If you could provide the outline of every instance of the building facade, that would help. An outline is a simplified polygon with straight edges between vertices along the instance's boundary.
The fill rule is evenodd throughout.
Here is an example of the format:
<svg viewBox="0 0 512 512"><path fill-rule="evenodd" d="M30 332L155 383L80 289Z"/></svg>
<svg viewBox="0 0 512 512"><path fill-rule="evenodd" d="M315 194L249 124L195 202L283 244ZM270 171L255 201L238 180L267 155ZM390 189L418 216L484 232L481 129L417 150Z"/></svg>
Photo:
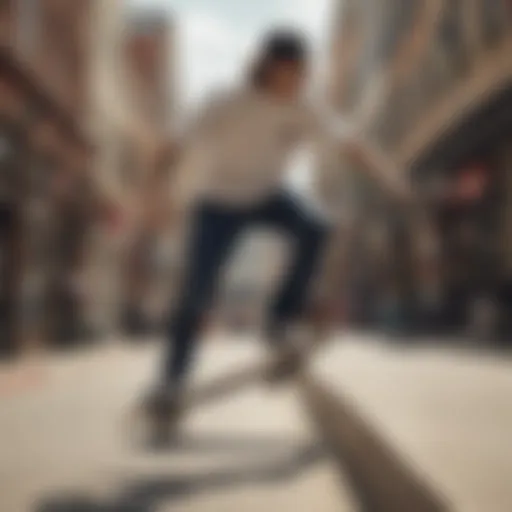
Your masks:
<svg viewBox="0 0 512 512"><path fill-rule="evenodd" d="M376 17L370 6L371 2L340 2L333 33L331 77L328 93L334 108L356 119L367 135L384 147L396 161L398 167L411 175L427 205L424 215L411 216L403 229L410 233L408 263L402 261L400 267L410 269L400 278L410 286L404 286L421 303L435 302L461 311L447 312L446 321L462 324L469 319L472 300L480 293L503 296L509 292L498 292L509 280L509 230L509 209L507 158L511 132L510 122L512 7L507 0L438 1L408 2L385 2L385 16ZM357 206L367 220L373 217L368 210L375 211L366 190ZM389 211L384 217L388 226L393 218L393 209L380 204ZM402 245L400 254L407 253Z"/></svg>
<svg viewBox="0 0 512 512"><path fill-rule="evenodd" d="M92 103L89 128L94 135L97 148L95 170L99 187L106 203L111 205L110 221L98 226L91 243L92 261L90 272L94 290L94 299L90 301L89 320L100 336L121 330L127 303L131 303L132 288L136 288L130 276L133 257L133 249L146 225L147 189L154 172L156 154L169 138L168 122L171 105L171 57L172 41L170 29L163 33L171 24L169 17L159 18L155 25L145 24L141 35L139 24L134 22L133 14L121 0L104 1L96 0L94 13L95 39L93 46ZM138 16L151 18L152 12L142 11Z"/></svg>
<svg viewBox="0 0 512 512"><path fill-rule="evenodd" d="M133 11L129 16L127 24L127 35L125 43L126 57L131 68L134 84L138 91L141 106L155 130L159 130L162 134L167 135L172 121L176 98L174 85L175 73L174 65L175 33L173 20L166 11L153 10Z"/></svg>
<svg viewBox="0 0 512 512"><path fill-rule="evenodd" d="M88 1L73 2L9 0L0 4L0 124L2 177L0 187L2 219L1 252L3 280L1 284L2 350L11 353L54 338L63 328L64 316L58 305L66 293L67 279L78 265L83 237L77 236L72 242L66 235L68 214L74 209L75 219L86 216L86 207L72 199L76 190L88 180L90 144L82 124L85 90L82 82L88 71Z"/></svg>
<svg viewBox="0 0 512 512"><path fill-rule="evenodd" d="M151 331L161 326L168 309L173 286L172 267L172 254L175 241L168 225L169 219L163 214L170 200L168 187L172 168L170 161L161 163L159 155L155 160L154 155L146 164L147 172L141 185L140 216L132 246L126 279L125 329L133 333ZM169 145L176 101L174 83L176 79L175 58L175 37L174 20L167 11L156 9L132 10L128 17L124 50L139 108L152 132L157 147L164 148Z"/></svg>

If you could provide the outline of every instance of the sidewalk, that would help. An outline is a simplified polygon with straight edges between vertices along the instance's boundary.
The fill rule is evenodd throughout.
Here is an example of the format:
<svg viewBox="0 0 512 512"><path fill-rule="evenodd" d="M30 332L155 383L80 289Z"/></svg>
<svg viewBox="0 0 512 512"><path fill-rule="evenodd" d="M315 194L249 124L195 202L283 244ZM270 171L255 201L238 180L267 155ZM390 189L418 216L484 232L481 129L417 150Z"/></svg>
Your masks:
<svg viewBox="0 0 512 512"><path fill-rule="evenodd" d="M0 397L0 511L5 512L72 512L87 499L92 503L91 512L146 512L154 510L253 512L257 510L357 512L355 496L340 468L320 452L318 437L300 406L301 399L292 388L271 391L260 385L193 411L185 425L186 436L174 451L154 456L128 446L122 428L127 408L148 381L158 356L154 346L113 344L73 354L69 353L47 358L42 385ZM351 406L387 445L393 456L406 462L426 485L447 498L454 512L510 512L512 508L510 477L512 473L512 370L512 357L491 357L457 349L422 346L408 349L390 346L373 337L346 335L317 358L314 371L322 384ZM222 340L205 344L196 371L197 382L205 382L262 355L254 340ZM126 508L134 500L141 501L139 509ZM34 508L48 503L55 506L47 509ZM69 507L56 508L59 503Z"/></svg>
<svg viewBox="0 0 512 512"><path fill-rule="evenodd" d="M50 379L47 385L29 392L0 399L0 483L0 511L5 512L75 512L79 510L95 512L139 512L177 510L184 512L220 511L253 512L267 509L295 512L352 512L356 510L348 489L341 486L339 471L320 447L304 416L292 389L273 391L258 386L193 412L185 423L186 436L175 451L154 455L128 445L121 429L127 409L150 376L156 354L151 346L116 346L48 359L45 370ZM197 372L198 380L206 380L258 356L259 350L255 344L206 344Z"/></svg>
<svg viewBox="0 0 512 512"><path fill-rule="evenodd" d="M497 354L495 358L466 350L423 346L422 348L400 348L387 345L377 338L361 340L357 336L347 335L342 343L332 348L317 361L316 370L322 381L342 397L348 398L362 415L386 440L395 452L414 467L426 482L446 496L456 512L510 512L512 508L512 490L510 484L512 469L512 357Z"/></svg>

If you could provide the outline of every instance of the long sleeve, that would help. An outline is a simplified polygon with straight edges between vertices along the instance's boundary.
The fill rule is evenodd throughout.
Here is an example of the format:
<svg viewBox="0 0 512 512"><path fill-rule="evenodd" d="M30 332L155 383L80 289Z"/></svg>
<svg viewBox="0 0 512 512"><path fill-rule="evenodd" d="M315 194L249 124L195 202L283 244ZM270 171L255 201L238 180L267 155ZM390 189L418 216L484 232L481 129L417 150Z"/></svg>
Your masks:
<svg viewBox="0 0 512 512"><path fill-rule="evenodd" d="M342 150L344 144L350 143L355 137L354 131L346 120L333 115L325 110L311 109L306 112L305 121L306 137L313 147L316 158L316 163L313 181L316 196L319 203L330 217L338 218L345 213L347 206L347 198L349 191L348 177L347 172L350 166L350 161Z"/></svg>
<svg viewBox="0 0 512 512"><path fill-rule="evenodd" d="M327 169L340 169L340 162L342 157L350 166L350 162L362 164L361 168L385 188L388 192L406 198L409 194L409 186L406 179L398 171L396 164L378 145L367 140L359 129L347 123L328 114L321 113L313 117L310 123L313 129L313 135L319 142L321 149L331 160L331 165L327 165Z"/></svg>
<svg viewBox="0 0 512 512"><path fill-rule="evenodd" d="M229 104L230 97L228 93L215 93L202 105L186 124L182 137L187 144L194 145L203 142L215 133L215 129L222 121L226 108Z"/></svg>
<svg viewBox="0 0 512 512"><path fill-rule="evenodd" d="M174 180L171 186L171 192L173 200L177 208L184 209L192 202L200 190L205 168L209 160L211 140L219 123L221 122L227 99L226 95L217 94L211 97L201 109L194 115L181 134L183 152L177 167Z"/></svg>

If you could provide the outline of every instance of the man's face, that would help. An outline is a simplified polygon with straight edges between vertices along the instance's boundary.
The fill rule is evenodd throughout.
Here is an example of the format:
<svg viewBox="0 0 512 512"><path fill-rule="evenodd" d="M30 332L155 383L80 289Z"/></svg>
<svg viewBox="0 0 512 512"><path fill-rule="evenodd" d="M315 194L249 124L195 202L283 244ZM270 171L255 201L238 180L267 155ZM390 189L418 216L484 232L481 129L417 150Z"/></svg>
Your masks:
<svg viewBox="0 0 512 512"><path fill-rule="evenodd" d="M301 94L306 80L306 71L305 66L301 63L289 61L291 62L283 62L275 63L271 68L269 75L269 83L271 90L284 99L289 100L295 99L297 97Z"/></svg>

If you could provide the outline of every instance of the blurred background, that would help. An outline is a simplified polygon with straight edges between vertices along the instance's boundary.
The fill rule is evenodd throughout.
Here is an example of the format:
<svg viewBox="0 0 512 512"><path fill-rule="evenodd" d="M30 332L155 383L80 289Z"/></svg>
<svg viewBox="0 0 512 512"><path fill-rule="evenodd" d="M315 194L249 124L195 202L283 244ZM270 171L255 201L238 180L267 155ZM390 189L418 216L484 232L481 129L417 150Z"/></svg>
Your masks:
<svg viewBox="0 0 512 512"><path fill-rule="evenodd" d="M159 503L180 501L179 511L220 510L360 510L333 502L342 482L331 470L302 471L310 456L296 455L289 441L315 439L285 392L232 396L190 419L191 438L173 458L141 460L120 445L117 419L154 372L152 339L160 338L182 274L182 235L168 212L177 157L176 148L185 121L211 91L240 81L261 33L276 23L301 27L311 40L315 53L312 90L337 114L355 122L396 161L398 169L413 182L418 199L414 209L400 206L343 155L298 153L290 164L287 183L310 201L319 195L338 206L340 247L333 264L339 270L332 307L344 343L331 345L314 373L336 395L350 395L372 425L462 512L510 512L512 359L504 349L512 345L512 4L511 0L89 0L0 0L0 447L1 509L6 511L154 511ZM214 310L204 322L211 335L198 371L199 380L254 361L259 343L244 343L260 326L266 300L285 263L286 246L269 232L253 232L237 250ZM349 413L325 414L348 440L349 448L366 455L369 472L388 482L390 461L378 462L362 420L350 431ZM108 505L84 507L83 501L45 506L49 494L66 497L72 483L92 501L91 486L109 491ZM288 459L273 466L213 468L229 456L253 453L266 463L291 447ZM328 409L318 389L308 399ZM225 495L226 488L245 486L246 493ZM41 366L23 366L36 353ZM408 507L404 512L439 509ZM190 474L199 459L201 473Z"/></svg>
<svg viewBox="0 0 512 512"><path fill-rule="evenodd" d="M422 203L421 213L405 214L372 183L364 181L350 161L338 161L338 185L326 184L330 194L338 194L347 221L337 315L345 326L413 335L428 332L468 336L507 343L512 337L512 186L511 161L512 99L512 4L507 0L389 0L385 2L343 0L259 2L254 5L235 1L5 0L0 3L0 330L0 350L7 357L27 350L97 342L113 337L139 337L159 329L174 292L180 243L158 205L165 202L172 179L172 143L185 116L212 88L238 80L258 36L270 24L284 22L300 26L312 37L318 68L313 86L334 111L359 122L368 136L382 145L414 182ZM264 233L256 234L241 248L213 319L244 328L256 325L262 301L278 265L281 249ZM289 171L299 180L303 165Z"/></svg>

